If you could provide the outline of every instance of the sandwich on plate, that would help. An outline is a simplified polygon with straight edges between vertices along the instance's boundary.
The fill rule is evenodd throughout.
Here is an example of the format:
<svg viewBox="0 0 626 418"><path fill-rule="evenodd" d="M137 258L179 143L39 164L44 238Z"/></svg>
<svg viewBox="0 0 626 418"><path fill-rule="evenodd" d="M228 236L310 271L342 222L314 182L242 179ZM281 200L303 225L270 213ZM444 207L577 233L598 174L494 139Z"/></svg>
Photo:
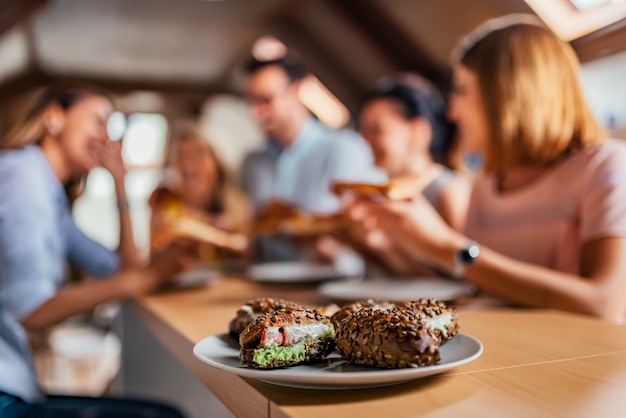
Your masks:
<svg viewBox="0 0 626 418"><path fill-rule="evenodd" d="M440 349L442 333L440 324L432 321L439 319L444 322L451 318L445 313L429 315L413 307L398 307L390 309L363 308L353 313L341 321L336 337L337 349L341 357L357 365L371 366L381 368L409 368L435 365L441 360Z"/></svg>
<svg viewBox="0 0 626 418"><path fill-rule="evenodd" d="M262 369L270 369L287 367L321 360L331 353L335 346L335 330L329 318L313 310L303 309L297 310L283 309L259 316L240 336L240 361L247 366Z"/></svg>

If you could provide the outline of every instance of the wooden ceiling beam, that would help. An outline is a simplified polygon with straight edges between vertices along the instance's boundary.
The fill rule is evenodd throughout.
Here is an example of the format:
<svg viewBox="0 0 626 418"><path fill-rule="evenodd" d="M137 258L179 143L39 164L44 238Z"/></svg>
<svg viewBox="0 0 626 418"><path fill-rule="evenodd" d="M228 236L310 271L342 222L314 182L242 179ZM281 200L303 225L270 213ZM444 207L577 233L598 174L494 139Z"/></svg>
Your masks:
<svg viewBox="0 0 626 418"><path fill-rule="evenodd" d="M578 56L581 62L588 62L602 57L607 56L621 52L626 51L626 17L608 26L577 39L573 40L571 44Z"/></svg>
<svg viewBox="0 0 626 418"><path fill-rule="evenodd" d="M56 83L72 82L93 84L105 89L116 95L121 95L139 91L148 91L158 93L164 96L180 98L191 106L200 106L211 95L222 93L233 93L221 86L198 83L194 84L175 82L162 82L142 80L122 80L100 77L93 77L68 75L58 76L33 68L13 77L0 84L0 113L4 107L23 94L33 89Z"/></svg>
<svg viewBox="0 0 626 418"><path fill-rule="evenodd" d="M95 77L72 75L66 75L62 76L52 76L53 82L74 82L95 84L115 94L123 94L135 91L150 91L168 95L169 94L193 96L205 98L214 94L231 92L221 86L215 86L202 83L189 83L174 81L154 81L142 79L120 79L101 77Z"/></svg>
<svg viewBox="0 0 626 418"><path fill-rule="evenodd" d="M363 38L369 41L372 46L377 49L382 56L386 56L395 71L409 71L416 72L429 79L444 91L449 91L450 69L437 63L424 47L416 42L406 33L401 29L391 16L374 1L370 0L323 0L330 6L347 22L360 32Z"/></svg>
<svg viewBox="0 0 626 418"><path fill-rule="evenodd" d="M324 85L353 113L357 110L361 98L360 94L368 87L360 85L352 76L350 72L341 61L328 52L311 36L306 33L296 20L282 20L276 22L272 25L276 36L289 47L301 52L304 61L309 71L317 76Z"/></svg>
<svg viewBox="0 0 626 418"><path fill-rule="evenodd" d="M5 33L22 22L27 20L36 12L48 3L48 0L0 0L0 35Z"/></svg>

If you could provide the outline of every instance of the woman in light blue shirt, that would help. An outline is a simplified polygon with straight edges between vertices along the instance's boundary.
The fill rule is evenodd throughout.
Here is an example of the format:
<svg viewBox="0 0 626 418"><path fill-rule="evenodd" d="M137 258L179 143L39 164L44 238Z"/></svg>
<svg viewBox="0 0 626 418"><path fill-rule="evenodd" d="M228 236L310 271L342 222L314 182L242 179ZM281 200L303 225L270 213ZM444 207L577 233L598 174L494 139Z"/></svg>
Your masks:
<svg viewBox="0 0 626 418"><path fill-rule="evenodd" d="M181 417L180 413L165 405L114 399L46 396L39 387L28 342L27 332L46 328L76 314L86 312L107 301L138 296L150 292L176 272L184 255L180 248L173 249L155 264L142 268L138 266L137 252L134 245L124 188L125 170L121 159L119 145L107 139L106 126L114 105L107 93L94 88L81 86L69 88L50 88L39 94L25 113L15 121L14 126L0 141L0 417L78 417L86 409L94 411L92 417L124 417L128 416ZM85 236L74 224L63 185L100 165L108 169L115 180L120 216L120 244L117 252L112 252ZM65 267L68 261L96 278L107 278L63 287Z"/></svg>

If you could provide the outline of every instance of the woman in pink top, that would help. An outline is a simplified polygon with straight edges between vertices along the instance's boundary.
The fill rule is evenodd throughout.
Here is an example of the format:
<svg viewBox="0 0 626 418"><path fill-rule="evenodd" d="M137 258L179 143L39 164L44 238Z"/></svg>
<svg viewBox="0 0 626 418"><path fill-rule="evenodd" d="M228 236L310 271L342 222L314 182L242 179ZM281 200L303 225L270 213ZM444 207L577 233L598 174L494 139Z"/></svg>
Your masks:
<svg viewBox="0 0 626 418"><path fill-rule="evenodd" d="M626 144L618 140L610 140L593 116L584 99L578 78L578 63L573 49L532 17L516 15L489 21L468 35L456 48L454 56L453 93L449 116L458 125L460 145L466 155L481 153L484 158L483 173L476 179L464 233L453 231L421 196L410 203L358 203L353 212L369 210L377 225L402 251L475 284L483 290L519 305L554 308L589 314L613 321L622 321L626 310Z"/></svg>

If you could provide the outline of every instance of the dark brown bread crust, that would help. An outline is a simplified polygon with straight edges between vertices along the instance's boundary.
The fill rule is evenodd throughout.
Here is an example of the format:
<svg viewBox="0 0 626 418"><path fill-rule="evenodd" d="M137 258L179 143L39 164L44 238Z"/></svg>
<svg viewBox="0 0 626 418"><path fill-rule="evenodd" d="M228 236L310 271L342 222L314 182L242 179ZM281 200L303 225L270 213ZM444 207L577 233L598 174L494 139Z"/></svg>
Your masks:
<svg viewBox="0 0 626 418"><path fill-rule="evenodd" d="M243 349L254 348L258 348L261 341L261 337L264 329L268 327L280 327L292 325L303 324L314 322L321 322L330 325L330 319L316 311L302 308L298 310L284 309L266 313L260 316L248 327L240 334L239 339L240 345Z"/></svg>
<svg viewBox="0 0 626 418"><path fill-rule="evenodd" d="M355 364L385 368L404 368L434 365L440 361L439 342L437 338L433 336L429 329L417 314L407 309L396 309L388 310L382 309L364 308L354 313L342 321L336 336L337 351L345 359Z"/></svg>
<svg viewBox="0 0 626 418"><path fill-rule="evenodd" d="M255 313L262 313L271 312L282 309L304 309L303 306L295 302L278 298L260 297L258 298L252 299L246 302L246 305L250 306Z"/></svg>
<svg viewBox="0 0 626 418"><path fill-rule="evenodd" d="M294 302L277 298L260 297L249 300L244 304L251 308L253 312L259 314L276 311L282 309L290 309L297 310L306 308ZM245 311L240 309L236 312L236 317L232 319L229 325L229 334L234 338L238 339L240 334L255 320Z"/></svg>
<svg viewBox="0 0 626 418"><path fill-rule="evenodd" d="M417 314L420 318L428 323L428 320L437 318L442 315L450 314L451 320L447 332L443 334L441 330L430 327L434 336L438 338L440 345L444 344L457 334L459 330L458 319L458 313L455 307L449 307L444 302L431 298L425 298L415 301L405 302L397 307L401 309L404 308L412 311Z"/></svg>
<svg viewBox="0 0 626 418"><path fill-rule="evenodd" d="M304 361L294 361L276 360L266 365L262 365L254 362L254 348L244 349L240 350L240 359L241 363L253 368L264 369L270 369L281 368L320 361L331 353L335 347L335 341L333 337L328 337L330 338L321 339L314 342L307 346L307 352Z"/></svg>
<svg viewBox="0 0 626 418"><path fill-rule="evenodd" d="M342 305L338 311L332 315L331 319L334 325L336 330L338 330L340 325L341 321L349 316L354 313L364 308L387 309L393 308L394 304L386 301L381 301L370 299L367 300L359 301Z"/></svg>
<svg viewBox="0 0 626 418"><path fill-rule="evenodd" d="M338 312L341 308L339 306L333 303L332 303L328 305L319 306L315 308L316 311L330 318L332 318L334 314Z"/></svg>

